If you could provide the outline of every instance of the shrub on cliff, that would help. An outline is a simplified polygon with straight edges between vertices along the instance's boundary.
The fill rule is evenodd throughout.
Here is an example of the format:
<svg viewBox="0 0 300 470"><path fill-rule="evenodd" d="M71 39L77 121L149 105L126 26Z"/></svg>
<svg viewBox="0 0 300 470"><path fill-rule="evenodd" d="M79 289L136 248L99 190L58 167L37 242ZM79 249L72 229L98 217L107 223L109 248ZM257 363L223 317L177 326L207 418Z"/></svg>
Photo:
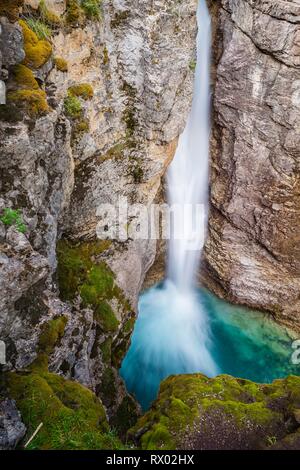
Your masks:
<svg viewBox="0 0 300 470"><path fill-rule="evenodd" d="M5 208L1 217L0 216L0 220L4 225L9 226L15 226L17 230L21 233L25 233L26 231L26 226L23 221L21 213L19 209L14 210L10 208Z"/></svg>
<svg viewBox="0 0 300 470"><path fill-rule="evenodd" d="M82 106L80 100L75 96L67 96L64 101L64 109L67 116L73 119L80 117L82 112Z"/></svg>

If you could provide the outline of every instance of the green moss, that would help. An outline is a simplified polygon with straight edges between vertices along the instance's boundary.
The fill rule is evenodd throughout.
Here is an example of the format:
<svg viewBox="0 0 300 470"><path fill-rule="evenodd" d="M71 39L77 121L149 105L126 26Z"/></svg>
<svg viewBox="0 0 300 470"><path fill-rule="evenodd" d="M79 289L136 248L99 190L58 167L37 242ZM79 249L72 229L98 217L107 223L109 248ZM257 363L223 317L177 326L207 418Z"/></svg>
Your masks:
<svg viewBox="0 0 300 470"><path fill-rule="evenodd" d="M135 318L131 317L133 318L128 319L125 324L123 329L125 333L131 333L133 329L135 322Z"/></svg>
<svg viewBox="0 0 300 470"><path fill-rule="evenodd" d="M47 103L46 94L43 90L19 90L12 92L7 93L7 100L9 104L13 103L24 110L27 114L34 118L41 115L45 114L49 111L49 107Z"/></svg>
<svg viewBox="0 0 300 470"><path fill-rule="evenodd" d="M116 331L119 322L111 306L113 301L123 312L130 311L130 306L123 293L116 283L114 274L104 261L97 259L103 252L109 248L111 242L107 240L100 240L93 242L84 242L76 245L62 239L57 246L58 268L58 280L60 288L60 292L63 300L73 300L76 295L80 294L84 306L90 306L94 312L94 317L97 322L105 332L112 331Z"/></svg>
<svg viewBox="0 0 300 470"><path fill-rule="evenodd" d="M99 19L101 15L101 0L82 0L81 3L82 8L89 19Z"/></svg>
<svg viewBox="0 0 300 470"><path fill-rule="evenodd" d="M102 354L102 360L104 364L110 363L111 357L112 343L112 339L113 338L109 337L100 345L100 349Z"/></svg>
<svg viewBox="0 0 300 470"><path fill-rule="evenodd" d="M16 106L24 110L29 115L32 117L37 117L46 113L49 111L49 107L47 103L46 94L43 90L40 89L38 83L35 78L32 71L27 66L19 64L13 68L12 73L13 83L15 87L15 90L9 91L7 95L7 99L8 105L14 104Z"/></svg>
<svg viewBox="0 0 300 470"><path fill-rule="evenodd" d="M24 65L20 64L17 65L12 68L12 77L18 88L35 90L39 90L39 86L37 82L31 69L30 69Z"/></svg>
<svg viewBox="0 0 300 470"><path fill-rule="evenodd" d="M86 83L81 83L83 84L80 84L69 87L68 92L69 96L77 97L81 97L85 100L91 99L93 97L94 91L93 93L93 88L90 84Z"/></svg>
<svg viewBox="0 0 300 470"><path fill-rule="evenodd" d="M194 59L189 62L189 67L192 72L195 72L196 67L197 63L196 60L195 61Z"/></svg>
<svg viewBox="0 0 300 470"><path fill-rule="evenodd" d="M138 436L142 449L174 449L183 446L187 435L192 437L194 429L197 436L197 442L208 438L212 429L218 426L220 432L227 435L228 445L234 443L257 446L264 442L271 435L276 437L281 434L287 420L287 412L291 415L300 404L300 377L292 376L269 385L256 384L247 380L238 379L225 375L210 379L200 374L174 376L170 377L161 384L159 395L152 407L137 423L129 432L129 436ZM212 449L217 444L211 443ZM222 432L222 422L225 427ZM225 445L221 438L221 445ZM214 439L219 440L216 435Z"/></svg>
<svg viewBox="0 0 300 470"><path fill-rule="evenodd" d="M68 72L68 64L66 60L60 57L55 57L54 59L54 63L56 67L56 69L62 72Z"/></svg>
<svg viewBox="0 0 300 470"><path fill-rule="evenodd" d="M102 398L104 404L108 407L112 405L112 404L116 402L117 391L115 382L115 378L114 373L111 367L107 367L104 371L101 378L101 387L100 394Z"/></svg>
<svg viewBox="0 0 300 470"><path fill-rule="evenodd" d="M37 69L44 65L50 58L52 53L52 46L48 41L44 40L39 40L36 34L28 25L24 20L20 20L19 23L22 27L24 39L24 47L25 55L24 64L33 69Z"/></svg>
<svg viewBox="0 0 300 470"><path fill-rule="evenodd" d="M75 96L67 96L64 100L64 109L67 116L73 119L78 118L82 115L82 106L80 100Z"/></svg>
<svg viewBox="0 0 300 470"><path fill-rule="evenodd" d="M39 350L47 354L50 354L54 347L57 343L63 336L67 319L64 315L56 318L45 324L41 335L39 339Z"/></svg>
<svg viewBox="0 0 300 470"><path fill-rule="evenodd" d="M29 374L7 373L8 392L16 400L18 408L27 427L27 437L31 436L34 431L42 421L43 426L31 443L28 449L62 449L66 450L87 449L122 449L122 443L110 432L104 409L100 401L91 391L79 384L48 372L34 371Z"/></svg>
<svg viewBox="0 0 300 470"><path fill-rule="evenodd" d="M116 331L119 325L119 322L109 304L105 301L98 301L96 298L96 302L97 306L96 309L94 313L94 318L101 327L102 328L104 332L115 331Z"/></svg>
<svg viewBox="0 0 300 470"><path fill-rule="evenodd" d="M24 0L1 0L0 5L0 16L4 16L8 17L9 20L13 22L17 21L17 20L19 16L20 9L23 5L24 4Z"/></svg>
<svg viewBox="0 0 300 470"><path fill-rule="evenodd" d="M142 449L153 450L158 450L156 449L165 450L176 450L176 446L175 441L172 437L166 426L162 424L158 423L153 426L153 428L149 431L142 435L141 443Z"/></svg>

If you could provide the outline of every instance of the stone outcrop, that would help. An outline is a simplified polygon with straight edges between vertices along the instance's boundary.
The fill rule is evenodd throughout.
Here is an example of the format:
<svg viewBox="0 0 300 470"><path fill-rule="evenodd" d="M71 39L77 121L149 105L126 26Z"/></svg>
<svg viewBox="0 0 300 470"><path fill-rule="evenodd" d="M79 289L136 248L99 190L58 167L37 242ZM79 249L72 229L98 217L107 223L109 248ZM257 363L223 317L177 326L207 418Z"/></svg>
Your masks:
<svg viewBox="0 0 300 470"><path fill-rule="evenodd" d="M217 15L214 50L216 64L213 121L211 176L211 208L209 222L209 234L205 250L205 269L202 277L207 285L219 295L232 301L272 312L278 320L295 328L300 328L299 303L300 283L299 272L300 262L299 239L299 172L300 64L299 60L300 44L300 6L298 2L280 1L223 0L213 7Z"/></svg>
<svg viewBox="0 0 300 470"><path fill-rule="evenodd" d="M269 449L273 448L296 448L299 431L299 420L298 420L300 401L300 377L291 376L283 380L277 380L269 385L259 385L247 380L238 379L225 375L221 375L211 380L200 374L171 376L162 383L158 397L149 410L127 434L132 440L144 450L160 449L209 450Z"/></svg>
<svg viewBox="0 0 300 470"><path fill-rule="evenodd" d="M0 450L13 450L24 436L26 431L26 427L22 421L19 411L18 411L14 400L8 399L6 398L0 402Z"/></svg>

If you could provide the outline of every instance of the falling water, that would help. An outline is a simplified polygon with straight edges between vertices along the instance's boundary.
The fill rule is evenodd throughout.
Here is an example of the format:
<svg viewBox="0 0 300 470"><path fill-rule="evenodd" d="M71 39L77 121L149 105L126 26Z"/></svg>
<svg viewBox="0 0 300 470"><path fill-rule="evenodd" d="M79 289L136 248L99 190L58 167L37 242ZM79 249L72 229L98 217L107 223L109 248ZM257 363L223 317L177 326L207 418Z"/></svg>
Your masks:
<svg viewBox="0 0 300 470"><path fill-rule="evenodd" d="M169 201L171 205L177 204L186 209L178 214L178 227L184 227L184 238L178 239L171 238L169 249L169 263L168 276L174 283L179 290L189 290L193 285L195 274L199 264L199 259L203 242L203 219L196 220L197 227L193 227L193 221L192 213L188 211L189 206L195 208L197 204L201 204L207 209L208 179L209 141L210 127L210 58L211 36L211 22L209 12L205 0L200 0L197 13L198 25L197 48L197 60L192 108L184 131L180 138L176 154L168 172ZM198 235L198 239L194 240L194 249L190 249L193 238L193 228Z"/></svg>
<svg viewBox="0 0 300 470"><path fill-rule="evenodd" d="M217 370L209 351L210 347L209 329L205 311L200 304L194 287L196 272L199 265L203 240L203 219L197 218L198 226L194 227L194 222L191 211L181 211L181 215L176 212L175 225L185 229L184 236L178 239L171 235L169 250L168 277L162 285L149 291L141 297L139 305L139 317L133 334L131 346L122 364L121 373L125 380L129 390L134 392L141 403L147 407L156 395L160 381L171 374L201 372L209 376L215 375ZM169 204L178 204L181 208L194 207L200 203L207 209L209 143L210 123L210 59L211 25L209 12L205 0L200 0L197 13L198 26L197 47L197 60L192 108L184 131L179 140L177 151L168 173ZM193 238L192 233L194 228L197 235ZM193 243L191 250L191 239Z"/></svg>

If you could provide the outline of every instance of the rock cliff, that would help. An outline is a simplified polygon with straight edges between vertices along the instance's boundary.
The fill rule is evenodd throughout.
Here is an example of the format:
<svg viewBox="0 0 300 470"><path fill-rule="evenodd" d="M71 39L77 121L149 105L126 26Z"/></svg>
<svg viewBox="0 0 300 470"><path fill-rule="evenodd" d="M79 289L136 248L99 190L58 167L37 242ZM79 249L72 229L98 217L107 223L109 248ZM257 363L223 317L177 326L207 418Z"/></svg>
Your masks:
<svg viewBox="0 0 300 470"><path fill-rule="evenodd" d="M126 392L117 370L126 351L133 326L138 294L148 268L155 258L156 241L137 241L111 242L96 239L96 226L100 219L97 209L100 204L117 204L119 197L127 197L129 203L151 204L157 196L166 167L172 158L191 103L195 52L196 18L196 0L180 3L173 0L138 1L124 0L83 1L73 0L15 0L0 2L0 47L1 51L0 124L1 155L0 160L1 185L0 260L1 298L0 337L6 346L6 371L33 367L38 362L32 373L32 384L39 380L37 374L50 386L48 371L75 380L88 387L100 397L111 424L122 434L139 411L135 402ZM18 393L18 380L10 392L23 411L25 406ZM0 391L5 396L8 388L3 386ZM40 354L45 356L40 370ZM136 224L134 214L129 223Z"/></svg>
<svg viewBox="0 0 300 470"><path fill-rule="evenodd" d="M300 60L300 6L298 1L238 0L224 0L214 3L215 25L214 49L215 67L214 71L215 87L213 106L213 122L211 176L211 208L209 222L209 233L205 251L204 282L219 295L232 301L272 312L278 320L295 328L300 328L299 301L300 287L299 268L300 264L299 237L299 174Z"/></svg>

